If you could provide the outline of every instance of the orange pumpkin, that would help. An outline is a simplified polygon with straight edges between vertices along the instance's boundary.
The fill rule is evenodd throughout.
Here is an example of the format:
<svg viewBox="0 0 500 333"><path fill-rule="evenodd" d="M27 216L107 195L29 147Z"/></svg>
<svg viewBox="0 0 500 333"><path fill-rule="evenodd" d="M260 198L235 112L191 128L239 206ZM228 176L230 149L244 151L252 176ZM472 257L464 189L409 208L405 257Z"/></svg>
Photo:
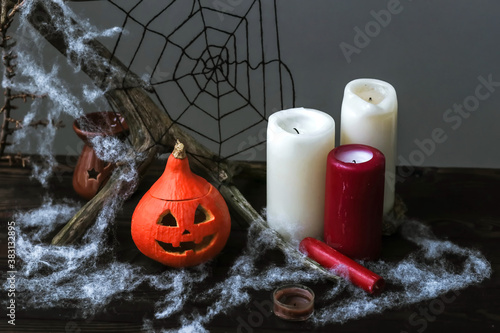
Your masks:
<svg viewBox="0 0 500 333"><path fill-rule="evenodd" d="M139 250L145 255L165 265L176 267L193 266L204 262L214 257L223 249L230 234L231 220L227 205L218 190L201 177L192 173L182 143L177 142L173 152L170 156L163 174L142 198L136 207L132 217L131 230L132 237Z"/></svg>

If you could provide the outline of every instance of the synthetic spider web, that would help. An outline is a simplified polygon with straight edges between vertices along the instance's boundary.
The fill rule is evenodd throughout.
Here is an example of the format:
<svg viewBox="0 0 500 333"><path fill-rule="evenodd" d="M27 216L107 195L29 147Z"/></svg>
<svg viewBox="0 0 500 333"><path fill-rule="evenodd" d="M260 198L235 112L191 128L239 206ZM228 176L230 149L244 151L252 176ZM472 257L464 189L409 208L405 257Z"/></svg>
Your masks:
<svg viewBox="0 0 500 333"><path fill-rule="evenodd" d="M75 316L91 318L112 303L133 302L132 293L144 286L159 291L152 311L145 314L144 330L158 330L166 317L178 327L172 331L202 332L217 315L232 316L235 307L245 307L254 299L254 292L269 292L278 285L298 281L308 284L324 284L328 291L317 299L324 304L311 321L310 326L342 322L436 297L452 289L459 289L480 282L491 275L491 267L482 254L436 238L428 228L414 221L406 221L402 228L402 237L415 244L418 249L398 263L374 262L366 265L397 287L378 298L372 298L344 281L326 284L323 275L309 270L285 253L283 263L268 262L266 252L277 248L276 237L272 230L261 232L254 225L249 228L247 245L234 261L221 281L208 286L205 279L213 273L211 262L188 270L165 269L151 273L139 264L118 261L115 256L116 244L109 245L106 239L125 196L119 191L110 199L78 246L61 247L48 245L46 239L78 210L79 203L66 200L55 200L48 193L42 206L33 211L16 213L16 253L22 264L17 269L16 282L21 310L74 308L80 310ZM54 3L61 7L65 18L56 18L56 30L66 39L72 58L99 57L85 46L85 41L98 38L125 64L131 77L136 74L143 78L157 102L173 120L218 153L219 159L228 159L265 142L262 135L250 143L259 127L264 128L266 118L272 110L293 106L295 95L293 80L280 55L278 17L275 2L251 1L232 7L214 8L212 2L198 1L112 1L100 4L111 26L98 29L87 20L77 15L61 0L44 0L48 7ZM81 116L83 105L103 106L103 91L93 86L81 83L75 90L62 77L61 72L68 70L77 73L82 69L68 61L66 65L59 59L51 68L41 56L47 44L29 25L28 16L38 1L31 1L20 19L20 34L27 34L32 42L21 45L18 61L24 65L16 85L32 93L47 94L48 112L52 117L64 112L76 117ZM104 139L93 142L100 157L113 162L123 162L130 144ZM54 133L49 131L46 137L39 137L39 151L49 156ZM443 254L457 255L463 265L456 271ZM84 37L77 36L72 29L72 21L80 22L87 33ZM137 172L132 167L129 173L123 175L131 184L137 182ZM40 111L41 105L34 104L29 117ZM243 150L238 142L247 142ZM31 133L20 131L25 137Z"/></svg>
<svg viewBox="0 0 500 333"><path fill-rule="evenodd" d="M265 2L258 0L241 2L233 8L227 4L223 7L212 1L195 0L190 2L184 1L153 2L141 1L128 2L118 1L108 1L123 16L122 30L111 47L113 56L117 56L127 67L127 72L136 74L147 82L158 105L169 115L172 120L217 154L222 161L264 144L265 136L258 133L265 125L270 112L293 106L295 98L294 85L290 71L281 59L278 20L275 2Z"/></svg>

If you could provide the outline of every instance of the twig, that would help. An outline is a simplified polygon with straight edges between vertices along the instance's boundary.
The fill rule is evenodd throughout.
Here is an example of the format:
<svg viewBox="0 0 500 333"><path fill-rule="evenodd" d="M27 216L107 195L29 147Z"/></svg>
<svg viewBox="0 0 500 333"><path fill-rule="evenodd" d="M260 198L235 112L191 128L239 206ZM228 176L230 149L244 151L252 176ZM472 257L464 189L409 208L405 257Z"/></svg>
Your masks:
<svg viewBox="0 0 500 333"><path fill-rule="evenodd" d="M5 160L9 161L9 166L12 166L18 162L22 163L22 167L26 167L27 164L30 163L30 157L28 156L24 156L20 153L16 154L18 155L8 155L0 157L0 160Z"/></svg>
<svg viewBox="0 0 500 333"><path fill-rule="evenodd" d="M3 50L4 79L11 80L16 75L15 70L17 65L12 61L18 57L11 50L15 42L8 43L12 38L7 35L7 31L12 24L15 14L19 12L25 1L1 0L0 13L0 46ZM4 91L4 103L0 109L0 113L3 113L3 120L0 129L0 157L4 154L6 147L11 144L7 140L7 136L12 135L15 130L22 128L21 120L17 120L11 117L11 111L18 108L10 102L21 98L25 103L28 98L34 99L37 98L45 98L46 96L22 92L14 93L8 86ZM37 128L38 124L46 126L50 123L46 122L37 121L29 125ZM53 119L52 122L56 128L62 127L61 122L56 123ZM14 123L16 128L10 128L9 124ZM23 160L23 166L26 164Z"/></svg>
<svg viewBox="0 0 500 333"><path fill-rule="evenodd" d="M38 128L38 126L42 126L46 127L47 126L51 123L55 128L60 128L65 127L64 123L61 121L56 122L53 118L51 121L47 120L41 120L33 121L28 125L32 127Z"/></svg>
<svg viewBox="0 0 500 333"><path fill-rule="evenodd" d="M22 128L22 124L21 121L11 118L6 118L6 121L11 123L15 123L16 128Z"/></svg>
<svg viewBox="0 0 500 333"><path fill-rule="evenodd" d="M21 99L25 102L27 101L27 98L31 98L33 100L37 98L44 98L47 96L45 95L39 95L27 93L18 93L20 94L10 95L9 98L10 100Z"/></svg>

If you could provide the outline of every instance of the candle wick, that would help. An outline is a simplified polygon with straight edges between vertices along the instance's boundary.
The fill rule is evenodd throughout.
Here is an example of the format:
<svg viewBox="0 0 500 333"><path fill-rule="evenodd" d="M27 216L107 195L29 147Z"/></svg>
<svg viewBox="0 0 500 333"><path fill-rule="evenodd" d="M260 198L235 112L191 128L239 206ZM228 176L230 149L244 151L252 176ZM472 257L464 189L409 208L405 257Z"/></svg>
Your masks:
<svg viewBox="0 0 500 333"><path fill-rule="evenodd" d="M295 128L293 129L298 133L296 134L300 134L298 130Z"/></svg>
<svg viewBox="0 0 500 333"><path fill-rule="evenodd" d="M357 163L356 160L353 160L353 163L356 164Z"/></svg>

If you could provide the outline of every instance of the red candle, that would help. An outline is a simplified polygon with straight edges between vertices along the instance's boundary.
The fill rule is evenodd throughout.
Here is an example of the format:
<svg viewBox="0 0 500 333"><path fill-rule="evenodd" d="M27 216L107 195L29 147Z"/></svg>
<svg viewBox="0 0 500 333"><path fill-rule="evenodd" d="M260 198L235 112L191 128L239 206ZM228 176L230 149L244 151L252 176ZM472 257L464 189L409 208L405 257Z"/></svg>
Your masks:
<svg viewBox="0 0 500 333"><path fill-rule="evenodd" d="M327 244L347 256L354 259L376 259L380 253L381 245L383 214L385 158L383 154L375 148L366 145L356 144L351 144L340 146L332 150L327 157L326 189L325 200L324 240Z"/></svg>
<svg viewBox="0 0 500 333"><path fill-rule="evenodd" d="M326 244L316 239L309 237L302 240L299 246L300 251L302 252L325 268L333 270L335 274L339 275L347 279L352 283L357 286L372 294L376 294L381 292L385 286L385 282L383 278L347 257L332 248Z"/></svg>

